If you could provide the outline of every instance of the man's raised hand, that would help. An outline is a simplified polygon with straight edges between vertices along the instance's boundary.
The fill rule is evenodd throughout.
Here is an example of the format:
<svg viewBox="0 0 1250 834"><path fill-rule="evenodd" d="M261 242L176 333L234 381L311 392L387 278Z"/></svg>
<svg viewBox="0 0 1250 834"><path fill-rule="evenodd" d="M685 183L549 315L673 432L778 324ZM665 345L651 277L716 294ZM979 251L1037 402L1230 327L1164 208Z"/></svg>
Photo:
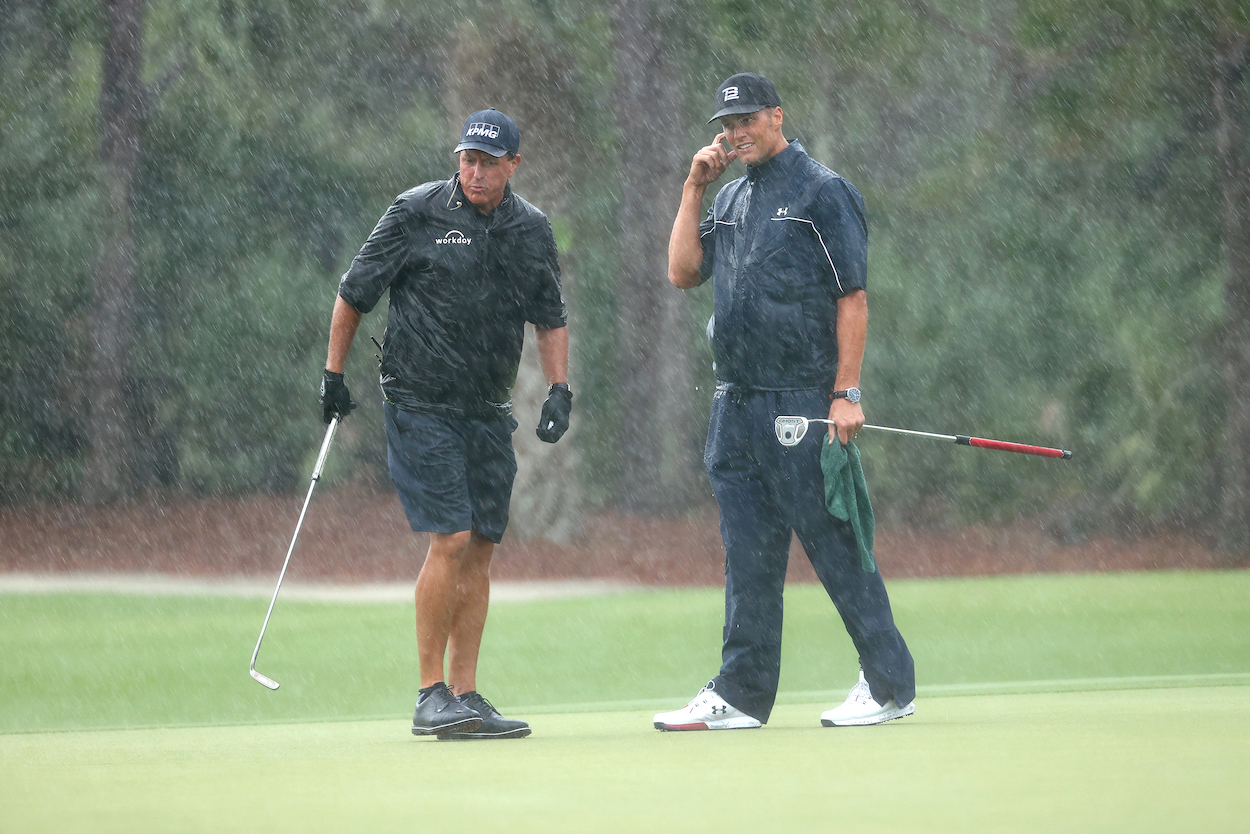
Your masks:
<svg viewBox="0 0 1250 834"><path fill-rule="evenodd" d="M711 144L699 150L694 156L688 178L691 184L702 187L709 185L720 177L728 166L737 156L736 150L728 149L724 143L725 136L723 132L717 135Z"/></svg>

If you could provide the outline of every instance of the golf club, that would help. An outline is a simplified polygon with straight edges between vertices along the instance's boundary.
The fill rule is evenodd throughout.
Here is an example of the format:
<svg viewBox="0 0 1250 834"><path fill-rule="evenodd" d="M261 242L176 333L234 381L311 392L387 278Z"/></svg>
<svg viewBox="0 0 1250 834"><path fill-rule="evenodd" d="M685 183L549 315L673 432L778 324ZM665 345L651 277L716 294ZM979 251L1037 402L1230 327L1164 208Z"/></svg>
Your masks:
<svg viewBox="0 0 1250 834"><path fill-rule="evenodd" d="M312 475L310 486L306 497L272 597L251 659L250 670L251 677L264 686L272 690L279 689L279 683L256 670L256 662L260 647L297 539L315 487L319 479L340 418L336 416L330 420Z"/></svg>
<svg viewBox="0 0 1250 834"><path fill-rule="evenodd" d="M937 434L868 424L864 424L862 428L942 440L962 445L1054 458L1070 459L1073 453L1067 450L966 436ZM795 445L803 439L811 422L834 424L831 420L796 416L778 416L775 421L776 436L781 444L788 447Z"/></svg>

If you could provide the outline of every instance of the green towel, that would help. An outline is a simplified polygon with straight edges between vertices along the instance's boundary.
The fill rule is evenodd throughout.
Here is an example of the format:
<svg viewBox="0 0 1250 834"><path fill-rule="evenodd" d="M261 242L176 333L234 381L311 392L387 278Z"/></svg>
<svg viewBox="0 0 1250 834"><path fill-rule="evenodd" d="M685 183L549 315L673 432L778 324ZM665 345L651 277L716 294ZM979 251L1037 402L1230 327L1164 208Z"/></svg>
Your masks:
<svg viewBox="0 0 1250 834"><path fill-rule="evenodd" d="M826 505L830 513L837 519L850 522L854 531L862 569L869 573L875 572L876 568L873 550L875 523L858 450L853 442L844 446L837 442L832 443L824 442L821 457L821 464L824 477Z"/></svg>

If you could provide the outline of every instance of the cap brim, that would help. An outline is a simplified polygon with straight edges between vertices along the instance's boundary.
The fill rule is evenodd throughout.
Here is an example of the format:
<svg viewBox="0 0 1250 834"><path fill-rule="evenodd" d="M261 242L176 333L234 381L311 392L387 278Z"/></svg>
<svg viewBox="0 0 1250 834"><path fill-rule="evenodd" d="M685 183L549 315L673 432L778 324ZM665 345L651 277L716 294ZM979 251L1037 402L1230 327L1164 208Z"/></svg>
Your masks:
<svg viewBox="0 0 1250 834"><path fill-rule="evenodd" d="M508 151L497 146L487 144L478 142L462 142L454 148L453 153L458 153L464 150L478 150L486 153L498 158L506 155Z"/></svg>
<svg viewBox="0 0 1250 834"><path fill-rule="evenodd" d="M725 107L717 111L707 122L709 124L725 116L753 113L763 109L770 105L744 104L729 107Z"/></svg>

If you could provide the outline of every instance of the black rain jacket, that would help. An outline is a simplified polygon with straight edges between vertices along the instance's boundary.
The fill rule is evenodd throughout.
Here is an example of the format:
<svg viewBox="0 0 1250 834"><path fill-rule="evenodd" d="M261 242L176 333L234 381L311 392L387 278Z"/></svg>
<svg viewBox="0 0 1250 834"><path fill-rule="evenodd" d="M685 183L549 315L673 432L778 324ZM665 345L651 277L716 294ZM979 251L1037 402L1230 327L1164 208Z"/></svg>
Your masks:
<svg viewBox="0 0 1250 834"><path fill-rule="evenodd" d="M777 390L832 389L836 378L838 354L836 336L837 300L853 290L866 288L867 234L862 195L851 183L808 156L797 140L772 158L721 189L700 229L703 253L701 281L713 280L714 315L708 331L712 341L718 387L733 390Z"/></svg>
<svg viewBox="0 0 1250 834"><path fill-rule="evenodd" d="M548 330L566 325L567 311L561 292L556 246L550 223L542 212L506 188L504 199L489 216L481 214L464 197L457 174L449 180L426 183L401 194L385 213L339 283L339 295L361 314L369 312L389 288L390 297L380 376L384 398L400 408L487 417L511 413L510 392L517 376L526 321Z"/></svg>

